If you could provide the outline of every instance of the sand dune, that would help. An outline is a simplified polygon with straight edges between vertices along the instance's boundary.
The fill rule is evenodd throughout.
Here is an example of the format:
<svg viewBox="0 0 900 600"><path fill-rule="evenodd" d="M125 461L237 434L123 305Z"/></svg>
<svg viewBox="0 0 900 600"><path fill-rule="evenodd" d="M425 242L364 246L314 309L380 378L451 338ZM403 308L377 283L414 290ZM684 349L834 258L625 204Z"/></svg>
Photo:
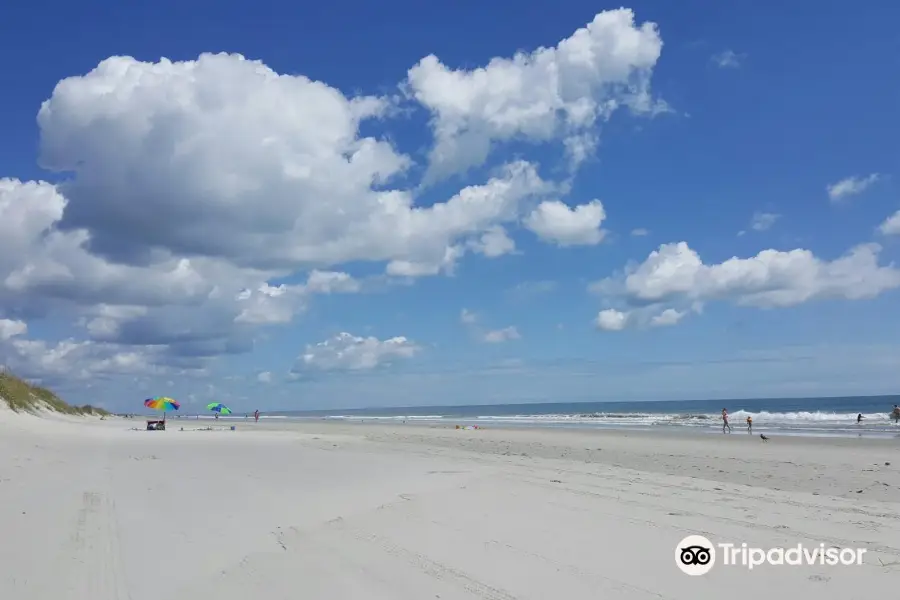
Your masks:
<svg viewBox="0 0 900 600"><path fill-rule="evenodd" d="M237 423L237 431L177 431L197 424L172 420L169 432L128 431L138 421L52 420L1 413L0 418L1 598L95 600L118 599L417 599L677 599L787 597L811 594L818 598L870 598L895 594L900 574L900 445L894 440L774 440L767 445L747 436L642 435L613 432L459 430L397 425ZM688 577L675 566L675 545L688 534L768 548L798 544L867 548L862 566L763 566L753 570L719 564L703 577Z"/></svg>

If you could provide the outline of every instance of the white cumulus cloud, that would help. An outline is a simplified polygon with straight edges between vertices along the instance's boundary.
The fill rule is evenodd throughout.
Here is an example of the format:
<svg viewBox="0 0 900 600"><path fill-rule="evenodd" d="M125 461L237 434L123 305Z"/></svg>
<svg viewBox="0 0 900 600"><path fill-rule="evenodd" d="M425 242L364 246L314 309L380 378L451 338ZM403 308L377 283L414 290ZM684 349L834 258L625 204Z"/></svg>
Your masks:
<svg viewBox="0 0 900 600"><path fill-rule="evenodd" d="M312 369L329 371L336 370L370 370L398 359L410 359L420 352L420 346L403 336L399 336L383 340L372 336L366 337L355 336L349 333L342 332L327 340L311 345L307 345L305 350L298 358L295 372Z"/></svg>
<svg viewBox="0 0 900 600"><path fill-rule="evenodd" d="M489 227L480 238L469 243L469 247L473 250L480 253L489 258L493 258L514 252L516 248L514 240L510 238L506 230L500 225Z"/></svg>
<svg viewBox="0 0 900 600"><path fill-rule="evenodd" d="M571 160L576 163L590 155L595 145L594 126L622 106L638 113L653 113L663 106L650 97L650 77L662 50L662 39L654 23L637 24L631 9L602 11L587 25L553 47L518 53L511 58L495 58L482 67L471 70L453 70L431 54L408 71L409 94L431 111L435 142L431 153L426 181L434 181L484 163L495 142L518 139L542 142L563 138Z"/></svg>
<svg viewBox="0 0 900 600"><path fill-rule="evenodd" d="M596 245L603 239L605 232L601 229L601 225L606 216L602 203L597 199L588 203L571 208L562 202L558 201L545 201L540 203L537 208L528 215L524 222L525 226L545 241L555 243L561 246L588 245Z"/></svg>
<svg viewBox="0 0 900 600"><path fill-rule="evenodd" d="M789 251L765 250L750 258L731 258L719 264L704 264L699 255L684 242L661 245L641 264L626 270L623 275L593 283L590 289L602 295L623 298L632 305L670 304L674 303L693 304L716 300L730 300L742 305L762 307L787 307L818 299L835 298L853 300L872 298L886 291L900 287L900 270L892 265L879 265L878 258L881 248L876 244L865 244L855 247L841 257L828 261L816 257L809 250L799 249Z"/></svg>
<svg viewBox="0 0 900 600"><path fill-rule="evenodd" d="M679 311L672 308L667 308L659 314L652 317L650 321L650 325L655 326L671 326L676 324L681 321L683 317L687 314L685 311Z"/></svg>
<svg viewBox="0 0 900 600"><path fill-rule="evenodd" d="M613 309L606 309L599 312L595 321L595 325L602 330L611 331L622 331L627 325L630 317L629 313Z"/></svg>
<svg viewBox="0 0 900 600"><path fill-rule="evenodd" d="M535 164L519 160L497 167L487 181L464 187L447 199L418 207L415 185L392 185L413 162L385 139L359 135L363 121L385 119L392 99L369 96L349 97L326 84L298 75L279 74L262 63L233 54L203 54L195 60L146 62L127 57L110 57L88 73L62 79L39 110L41 166L67 175L61 184L0 178L0 316L33 319L67 310L90 341L163 349L178 357L208 357L251 349L255 328L287 323L306 308L315 295L363 292L366 283L332 266L355 262L383 263L386 276L407 278L453 273L457 262L468 253L494 258L516 251L508 228L518 225L532 206L561 187L540 178ZM304 283L273 283L304 274Z"/></svg>

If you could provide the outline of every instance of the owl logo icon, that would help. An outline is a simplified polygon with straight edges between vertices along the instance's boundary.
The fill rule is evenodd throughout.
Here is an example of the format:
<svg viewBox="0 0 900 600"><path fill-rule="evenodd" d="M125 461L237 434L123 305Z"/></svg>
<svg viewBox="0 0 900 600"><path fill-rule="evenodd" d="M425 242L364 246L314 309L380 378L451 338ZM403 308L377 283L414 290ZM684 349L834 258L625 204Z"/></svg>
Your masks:
<svg viewBox="0 0 900 600"><path fill-rule="evenodd" d="M676 564L681 571L690 576L697 576L707 574L715 564L715 547L706 537L695 535L691 535L680 541L676 546L675 552Z"/></svg>

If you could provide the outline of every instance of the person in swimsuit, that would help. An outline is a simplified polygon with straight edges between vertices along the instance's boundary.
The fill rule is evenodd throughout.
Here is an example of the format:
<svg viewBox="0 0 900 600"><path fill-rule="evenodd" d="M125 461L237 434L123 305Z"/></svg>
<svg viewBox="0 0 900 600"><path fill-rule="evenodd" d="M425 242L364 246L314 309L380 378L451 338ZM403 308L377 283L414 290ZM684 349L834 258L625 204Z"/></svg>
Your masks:
<svg viewBox="0 0 900 600"><path fill-rule="evenodd" d="M259 418L259 411L257 408L254 413L255 422L258 422Z"/></svg>
<svg viewBox="0 0 900 600"><path fill-rule="evenodd" d="M858 425L861 424L862 418L863 420L863 416L860 412L857 416L857 421L856 421Z"/></svg>
<svg viewBox="0 0 900 600"><path fill-rule="evenodd" d="M752 434L752 417L748 415L746 420L747 424L747 430L748 434Z"/></svg>
<svg viewBox="0 0 900 600"><path fill-rule="evenodd" d="M900 406L899 406L895 404L893 408L893 410L891 414L891 418L894 420L895 424L900 423Z"/></svg>
<svg viewBox="0 0 900 600"><path fill-rule="evenodd" d="M729 433L731 433L731 427L728 421L727 409L723 407L722 411L723 427L723 434L726 433L726 427Z"/></svg>

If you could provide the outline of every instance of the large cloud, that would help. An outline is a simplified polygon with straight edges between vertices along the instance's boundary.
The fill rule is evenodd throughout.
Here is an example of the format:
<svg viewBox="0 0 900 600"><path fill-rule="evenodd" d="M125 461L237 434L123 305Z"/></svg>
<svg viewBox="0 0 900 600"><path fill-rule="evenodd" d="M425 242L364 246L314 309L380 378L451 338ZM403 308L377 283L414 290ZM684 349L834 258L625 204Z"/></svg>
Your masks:
<svg viewBox="0 0 900 600"><path fill-rule="evenodd" d="M252 349L257 327L288 322L317 295L363 292L367 284L333 267L363 261L381 265L387 278L450 274L465 254L498 257L516 250L512 231L525 220L545 239L559 243L596 243L603 214L590 205L565 215L540 202L565 192L566 186L543 180L536 165L522 160L496 165L488 179L466 186L444 201L420 203L409 169L413 161L383 136L360 133L366 120L380 127L394 114L394 97L349 96L322 82L275 72L264 64L235 54L202 54L197 60L145 62L122 56L107 58L89 73L62 79L39 109L40 165L62 177L59 184L0 179L0 317L11 323L47 316L71 317L84 335L62 354L85 357L85 365L97 364L93 356L144 353L149 364L202 366L208 357ZM490 142L520 135L538 141L561 141L574 158L585 158L596 140L593 125L624 105L637 112L652 112L660 106L649 97L649 79L662 45L654 24L636 25L630 10L604 12L553 48L491 60L483 70L449 72L433 55L411 68L405 87L434 116L437 134L434 156L443 156L467 131ZM5 362L33 364L41 340L25 339L5 325ZM459 157L431 161L430 173L452 167ZM487 152L468 155L464 167L485 163Z"/></svg>
<svg viewBox="0 0 900 600"><path fill-rule="evenodd" d="M797 249L789 251L765 250L750 258L733 257L719 264L704 264L699 255L684 242L660 245L642 264L628 268L620 276L608 278L591 284L591 290L610 299L618 299L633 310L627 312L609 308L599 324L603 329L622 329L627 321L633 323L648 322L652 325L673 325L687 314L671 305L698 312L706 301L727 300L743 305L766 308L794 306L809 301L828 298L852 300L872 298L886 291L900 287L900 270L892 264L880 266L878 259L881 248L876 244L864 244L854 247L844 255L831 261L820 259L807 249Z"/></svg>
<svg viewBox="0 0 900 600"><path fill-rule="evenodd" d="M83 340L67 339L55 342L27 338L28 328L26 322L0 318L0 366L6 366L21 376L53 384L58 384L73 381L84 381L124 374L139 375L196 372L202 371L203 365L198 361L182 360L180 364L165 355L162 348L154 347L129 348L121 345Z"/></svg>
<svg viewBox="0 0 900 600"><path fill-rule="evenodd" d="M388 100L370 97L348 98L335 89L299 76L279 75L262 64L237 55L205 54L196 61L145 63L124 56L107 59L89 74L62 80L39 112L43 166L73 175L61 188L69 202L59 227L66 230L85 230L90 250L110 260L142 265L152 261L160 253L221 259L246 269L295 271L361 260L437 264L463 238L480 236L499 223L517 219L519 202L550 189L526 162L511 163L485 184L469 186L447 201L427 207L416 206L413 192L390 184L411 162L386 141L358 135L361 121L381 115Z"/></svg>
<svg viewBox="0 0 900 600"><path fill-rule="evenodd" d="M359 284L345 273L312 271L305 284L273 287L264 283L274 273L240 266L219 258L177 256L166 250L156 250L154 261L143 265L117 263L90 253L87 248L91 235L86 229L60 230L56 227L69 203L50 183L0 180L0 313L37 317L67 309L91 340L114 344L156 346L169 346L175 355L206 356L249 349L249 324L287 322L313 294L359 291Z"/></svg>
<svg viewBox="0 0 900 600"><path fill-rule="evenodd" d="M13 179L0 179L0 299L5 307L18 306L22 296L28 296L29 305L21 308L38 308L29 303L36 298L44 302L66 299L86 304L96 303L158 305L181 301L189 301L209 295L213 290L212 279L231 278L238 275L239 271L224 264L201 259L193 260L161 252L151 267L113 263L89 253L85 247L91 235L84 229L60 231L56 228L69 204L53 185L42 182L23 182Z"/></svg>
<svg viewBox="0 0 900 600"><path fill-rule="evenodd" d="M561 138L572 162L577 165L592 152L597 140L594 124L607 118L623 105L638 113L651 113L664 109L664 105L650 97L650 77L662 50L662 40L654 23L636 24L632 10L620 9L601 12L588 24L552 48L541 48L529 53L519 52L512 58L495 58L484 67L473 70L453 70L432 55L423 59L408 72L410 93L432 112L436 144L431 153L426 181L438 180L482 163L489 154L492 142L519 138L536 141L548 141Z"/></svg>
<svg viewBox="0 0 900 600"><path fill-rule="evenodd" d="M358 135L361 121L381 115L390 102L380 97L347 98L337 90L302 77L276 74L262 64L236 55L202 55L197 61L145 63L126 57L110 57L87 75L63 79L40 109L41 165L64 175L63 184L0 179L0 317L35 318L68 310L90 339L98 343L161 347L179 356L207 356L250 349L254 326L286 322L305 307L313 294L358 292L363 285L346 274L316 268L354 261L383 262L387 275L407 277L449 272L467 251L495 258L516 248L503 224L515 225L525 209L558 187L541 179L535 165L520 161L501 166L487 182L466 187L446 201L418 207L412 190L389 185L411 162L385 141ZM274 285L271 280L308 271L306 283Z"/></svg>

